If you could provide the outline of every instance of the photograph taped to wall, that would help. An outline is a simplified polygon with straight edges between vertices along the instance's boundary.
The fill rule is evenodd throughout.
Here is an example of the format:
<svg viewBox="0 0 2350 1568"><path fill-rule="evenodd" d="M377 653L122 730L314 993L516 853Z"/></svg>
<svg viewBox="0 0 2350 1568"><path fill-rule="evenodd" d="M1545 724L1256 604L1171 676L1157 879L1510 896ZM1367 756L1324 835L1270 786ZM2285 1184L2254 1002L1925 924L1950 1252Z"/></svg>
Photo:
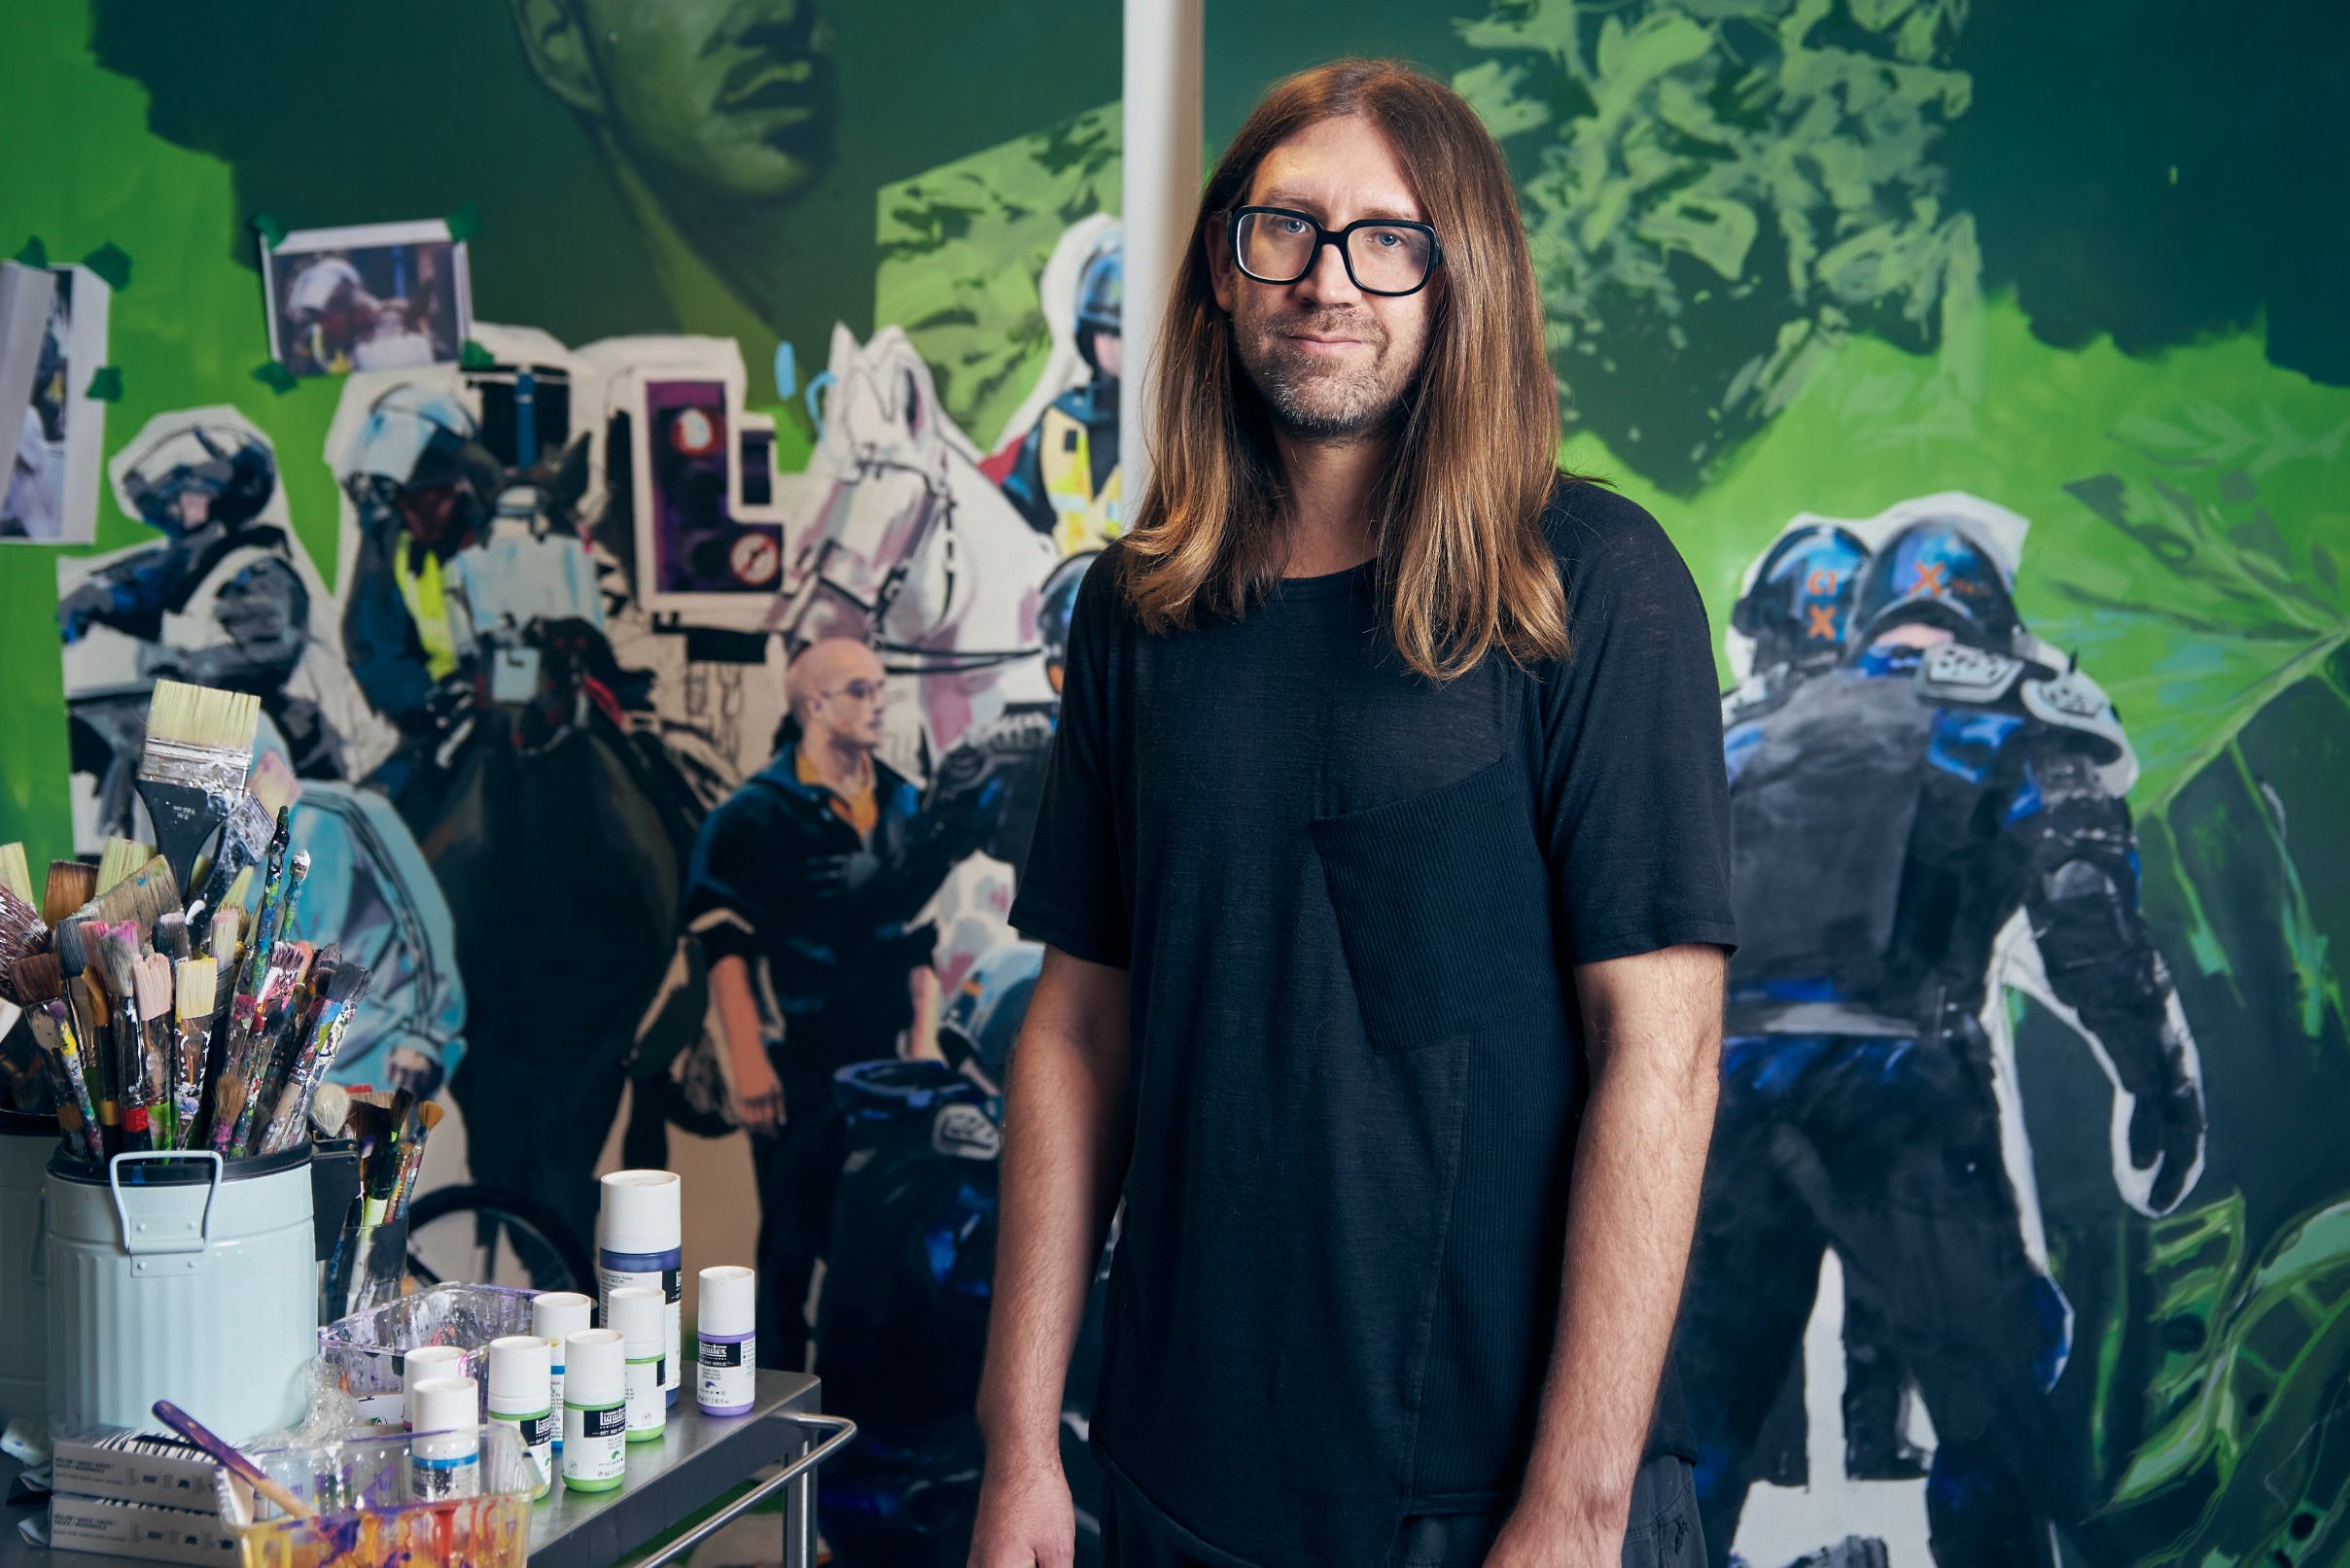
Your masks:
<svg viewBox="0 0 2350 1568"><path fill-rule="evenodd" d="M438 220L299 230L261 249L271 356L298 377L456 363L472 328L472 305L467 245L452 238L445 223Z"/></svg>
<svg viewBox="0 0 2350 1568"><path fill-rule="evenodd" d="M0 497L0 540L56 543L86 543L94 536L98 483L104 440L105 401L88 394L92 379L106 362L109 287L87 267L64 265L43 269L8 262L0 279L0 431L10 446L9 473Z"/></svg>
<svg viewBox="0 0 2350 1568"><path fill-rule="evenodd" d="M641 417L633 421L635 502L640 588L648 608L660 611L764 609L782 582L785 530L780 518L754 518L743 499L735 433L741 428L739 378L648 370L639 384Z"/></svg>

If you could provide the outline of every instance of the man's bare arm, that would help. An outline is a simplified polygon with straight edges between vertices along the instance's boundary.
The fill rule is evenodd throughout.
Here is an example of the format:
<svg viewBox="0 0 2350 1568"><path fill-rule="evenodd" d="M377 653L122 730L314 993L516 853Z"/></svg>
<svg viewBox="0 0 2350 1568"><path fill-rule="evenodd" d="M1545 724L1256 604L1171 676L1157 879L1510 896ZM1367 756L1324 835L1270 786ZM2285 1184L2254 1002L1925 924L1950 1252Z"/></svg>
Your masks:
<svg viewBox="0 0 2350 1568"><path fill-rule="evenodd" d="M1000 1172L1000 1228L988 1346L978 1407L988 1461L970 1561L977 1568L1058 1568L1073 1553L1073 1517L1059 1459L1059 1428L1066 1372L1132 1145L1127 973L1049 949L1011 1062Z"/></svg>
<svg viewBox="0 0 2350 1568"><path fill-rule="evenodd" d="M1713 1123L1721 1036L1724 957L1711 946L1686 946L1577 967L1575 975L1591 1069L1591 1092L1577 1146L1569 1203L1561 1316L1526 1477L1516 1511L1488 1563L1617 1564L1631 1488L1675 1321Z"/></svg>

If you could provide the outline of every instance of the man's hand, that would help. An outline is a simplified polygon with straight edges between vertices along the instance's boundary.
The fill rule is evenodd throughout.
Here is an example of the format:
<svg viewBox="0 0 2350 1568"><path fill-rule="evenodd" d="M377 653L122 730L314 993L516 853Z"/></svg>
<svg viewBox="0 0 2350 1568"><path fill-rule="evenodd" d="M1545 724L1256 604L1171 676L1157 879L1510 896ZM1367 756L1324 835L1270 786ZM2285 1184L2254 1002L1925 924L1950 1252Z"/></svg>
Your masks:
<svg viewBox="0 0 2350 1568"><path fill-rule="evenodd" d="M1620 1568L1623 1554L1623 1520L1620 1509L1613 1526L1600 1524L1593 1518L1546 1499L1524 1499L1510 1516L1485 1561L1485 1568Z"/></svg>
<svg viewBox="0 0 2350 1568"><path fill-rule="evenodd" d="M738 1118L746 1130L754 1133L773 1133L785 1113L782 1086L762 1045L747 1050L736 1050L731 1053Z"/></svg>
<svg viewBox="0 0 2350 1568"><path fill-rule="evenodd" d="M1069 1568L1073 1561L1075 1529L1072 1500L1057 1455L1019 1464L991 1457L985 1469L973 1532L969 1568Z"/></svg>

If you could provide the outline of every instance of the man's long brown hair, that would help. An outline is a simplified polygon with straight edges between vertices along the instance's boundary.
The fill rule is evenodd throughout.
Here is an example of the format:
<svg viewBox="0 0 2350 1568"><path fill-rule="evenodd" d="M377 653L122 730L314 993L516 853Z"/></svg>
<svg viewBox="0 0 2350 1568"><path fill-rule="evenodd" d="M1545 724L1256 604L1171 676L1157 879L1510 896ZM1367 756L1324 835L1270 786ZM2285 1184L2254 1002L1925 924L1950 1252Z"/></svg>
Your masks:
<svg viewBox="0 0 2350 1568"><path fill-rule="evenodd" d="M1272 149L1318 122L1359 115L1387 137L1441 245L1422 363L1399 411L1392 455L1371 502L1381 582L1393 642L1411 667L1438 681L1461 675L1497 647L1523 662L1565 657L1569 641L1563 589L1538 517L1557 476L1558 389L1544 352L1544 318L1511 184L1498 150L1468 105L1448 87L1395 61L1341 59L1278 84L1236 135L1205 188L1191 244L1172 291L1159 341L1148 433L1155 469L1127 539L1123 583L1141 626L1155 632L1241 614L1275 585L1283 568L1282 475L1270 413L1237 355L1233 326L1216 302L1207 243L1210 227L1246 201L1257 165Z"/></svg>

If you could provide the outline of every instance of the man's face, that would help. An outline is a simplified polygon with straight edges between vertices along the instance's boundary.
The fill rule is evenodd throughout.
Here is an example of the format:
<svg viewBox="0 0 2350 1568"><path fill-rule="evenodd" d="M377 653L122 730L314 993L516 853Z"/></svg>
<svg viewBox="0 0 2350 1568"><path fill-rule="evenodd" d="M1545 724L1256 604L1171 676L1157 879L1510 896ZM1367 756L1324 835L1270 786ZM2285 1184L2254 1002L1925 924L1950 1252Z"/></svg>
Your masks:
<svg viewBox="0 0 2350 1568"><path fill-rule="evenodd" d="M1098 375L1110 380L1122 380L1122 333L1102 331L1095 333L1093 343L1095 364Z"/></svg>
<svg viewBox="0 0 2350 1568"><path fill-rule="evenodd" d="M457 541L449 539L458 510L459 487L453 483L405 490L398 497L397 507L407 532L415 540L429 549L441 550L445 555L444 543L452 548Z"/></svg>
<svg viewBox="0 0 2350 1568"><path fill-rule="evenodd" d="M867 649L846 649L817 674L816 689L809 701L805 727L819 744L838 744L870 750L881 745L886 698L885 676L879 660Z"/></svg>
<svg viewBox="0 0 2350 1568"><path fill-rule="evenodd" d="M1355 288L1335 246L1321 248L1306 275L1291 285L1270 285L1242 274L1231 253L1227 232L1220 224L1209 238L1216 300L1231 315L1239 358L1278 421L1290 435L1309 440L1344 442L1379 433L1388 425L1420 367L1426 344L1431 288L1399 297L1368 295ZM1368 121L1351 117L1320 122L1271 150L1256 169L1245 204L1277 206L1306 213L1333 231L1363 218L1426 221L1388 141Z"/></svg>
<svg viewBox="0 0 2350 1568"><path fill-rule="evenodd" d="M661 174L723 194L754 200L789 198L814 183L831 157L838 106L830 29L809 0L580 0L579 16L601 79L614 130Z"/></svg>

